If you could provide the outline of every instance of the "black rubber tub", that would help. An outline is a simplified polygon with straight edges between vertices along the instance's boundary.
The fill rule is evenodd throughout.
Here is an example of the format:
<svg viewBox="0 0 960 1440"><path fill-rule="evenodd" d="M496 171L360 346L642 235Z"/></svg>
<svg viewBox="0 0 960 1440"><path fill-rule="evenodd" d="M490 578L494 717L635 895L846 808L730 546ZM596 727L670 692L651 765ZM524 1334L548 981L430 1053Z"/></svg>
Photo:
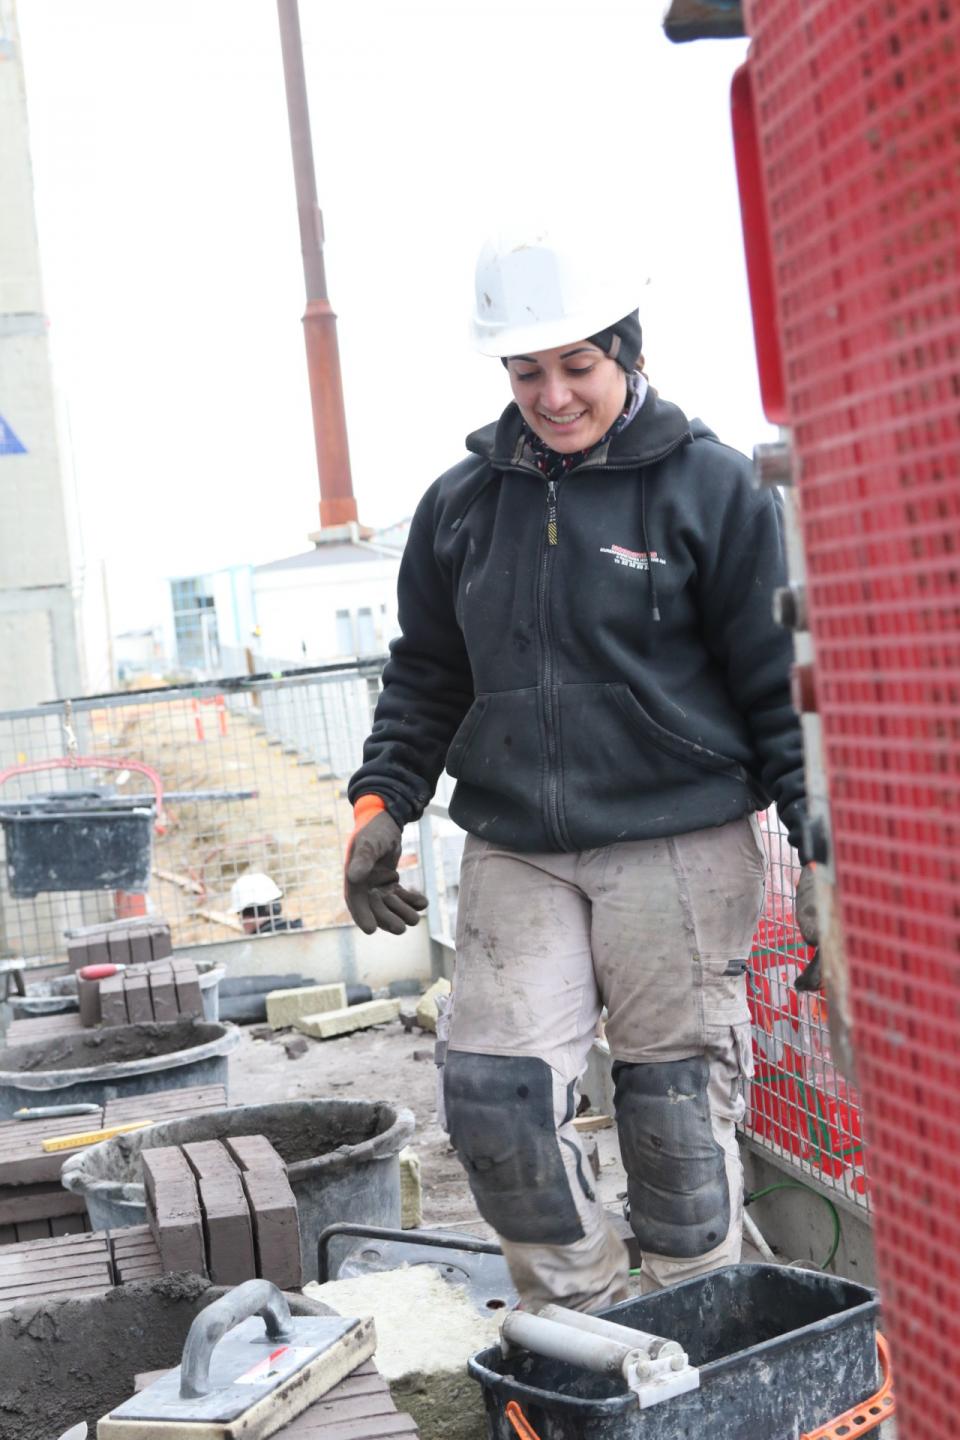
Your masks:
<svg viewBox="0 0 960 1440"><path fill-rule="evenodd" d="M242 1034L233 1026L190 1019L73 1031L57 1036L0 1049L0 1119L10 1118L19 1107L84 1103L102 1104L113 1098L147 1097L156 1092L197 1085L227 1084L228 1055L239 1043Z"/></svg>
<svg viewBox="0 0 960 1440"><path fill-rule="evenodd" d="M140 1156L143 1149L240 1135L263 1134L270 1140L287 1166L287 1175L297 1199L304 1281L317 1278L317 1243L320 1232L329 1224L349 1220L362 1224L396 1227L400 1221L400 1151L414 1133L413 1113L385 1101L320 1098L222 1109L160 1123L90 1147L66 1159L61 1177L64 1188L83 1196L94 1229L112 1229L147 1223ZM338 1260L358 1243L340 1241L333 1259Z"/></svg>
<svg viewBox="0 0 960 1440"><path fill-rule="evenodd" d="M792 1440L868 1398L877 1390L877 1294L863 1286L818 1272L764 1265L743 1265L724 1269L603 1311L603 1318L679 1341L700 1371L700 1388L643 1410L624 1384L554 1361L526 1355L505 1360L497 1347L484 1350L468 1361L469 1372L482 1385L491 1440L517 1440L504 1411L509 1401L517 1400L541 1440Z"/></svg>

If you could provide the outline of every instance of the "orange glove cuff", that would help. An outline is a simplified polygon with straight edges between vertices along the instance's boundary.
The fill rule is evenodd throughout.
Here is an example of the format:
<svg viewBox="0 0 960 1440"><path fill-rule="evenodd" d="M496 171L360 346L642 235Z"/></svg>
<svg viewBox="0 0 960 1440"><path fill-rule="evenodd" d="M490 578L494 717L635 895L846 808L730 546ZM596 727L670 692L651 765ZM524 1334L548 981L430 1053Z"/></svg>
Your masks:
<svg viewBox="0 0 960 1440"><path fill-rule="evenodd" d="M355 834L377 814L386 811L385 801L377 794L369 793L360 796L354 805L353 810L355 824L353 834Z"/></svg>

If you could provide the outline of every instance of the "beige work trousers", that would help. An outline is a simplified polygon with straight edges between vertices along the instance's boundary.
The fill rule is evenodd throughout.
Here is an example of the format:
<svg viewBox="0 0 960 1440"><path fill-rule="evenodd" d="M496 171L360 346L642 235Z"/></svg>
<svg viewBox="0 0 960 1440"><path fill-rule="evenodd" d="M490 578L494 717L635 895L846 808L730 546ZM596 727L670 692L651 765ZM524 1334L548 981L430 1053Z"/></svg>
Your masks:
<svg viewBox="0 0 960 1440"><path fill-rule="evenodd" d="M605 1005L606 1035L614 1061L643 1067L700 1056L709 1077L702 1113L724 1155L715 1162L729 1189L729 1226L716 1245L693 1257L644 1252L640 1284L648 1290L740 1260L743 1181L735 1129L744 1114L752 1054L744 968L763 903L766 860L755 815L725 825L672 837L621 843L574 854L519 853L468 837L463 856L457 926L457 957L448 1035L447 1077L458 1056L489 1057L466 1064L498 1067L493 1057L536 1057L550 1068L557 1147L583 1236L563 1245L500 1239L522 1302L532 1309L549 1302L593 1310L625 1298L628 1273L626 1254L589 1182L571 1104ZM636 1147L625 1143L623 1115L617 1117L627 1175L638 1166ZM476 1157L460 1153L482 1212ZM543 1196L544 1215L548 1217L552 1198Z"/></svg>

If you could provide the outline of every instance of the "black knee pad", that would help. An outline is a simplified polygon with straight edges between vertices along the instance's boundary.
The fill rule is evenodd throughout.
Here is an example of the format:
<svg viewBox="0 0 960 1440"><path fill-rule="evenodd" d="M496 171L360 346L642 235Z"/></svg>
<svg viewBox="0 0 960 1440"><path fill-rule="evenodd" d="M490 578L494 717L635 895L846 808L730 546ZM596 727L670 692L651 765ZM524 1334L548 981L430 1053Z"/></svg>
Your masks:
<svg viewBox="0 0 960 1440"><path fill-rule="evenodd" d="M622 1157L627 1174L631 1224L641 1248L654 1254L687 1259L705 1254L723 1241L730 1225L730 1197L723 1150L712 1133L707 1090L710 1069L706 1058L696 1057L671 1062L643 1064L616 1062L613 1068L617 1120Z"/></svg>
<svg viewBox="0 0 960 1440"><path fill-rule="evenodd" d="M481 1215L504 1239L519 1243L570 1245L584 1234L563 1163L554 1111L552 1070L540 1059L447 1051L444 1075L444 1099L449 1136L468 1175L470 1186Z"/></svg>

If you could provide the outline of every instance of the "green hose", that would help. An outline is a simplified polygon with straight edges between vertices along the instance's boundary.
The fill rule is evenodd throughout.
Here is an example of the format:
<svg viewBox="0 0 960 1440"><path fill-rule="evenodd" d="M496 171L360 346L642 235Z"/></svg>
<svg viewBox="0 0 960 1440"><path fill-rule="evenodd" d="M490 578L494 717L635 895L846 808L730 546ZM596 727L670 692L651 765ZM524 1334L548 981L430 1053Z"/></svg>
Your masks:
<svg viewBox="0 0 960 1440"><path fill-rule="evenodd" d="M745 1196L743 1204L748 1205L761 1198L778 1191L789 1189L799 1190L812 1194L826 1205L830 1211L833 1223L833 1239L831 1247L825 1259L818 1267L822 1272L828 1268L837 1254L841 1237L841 1225L839 1213L833 1202L819 1191L810 1186L798 1181L786 1181L775 1183Z"/></svg>

